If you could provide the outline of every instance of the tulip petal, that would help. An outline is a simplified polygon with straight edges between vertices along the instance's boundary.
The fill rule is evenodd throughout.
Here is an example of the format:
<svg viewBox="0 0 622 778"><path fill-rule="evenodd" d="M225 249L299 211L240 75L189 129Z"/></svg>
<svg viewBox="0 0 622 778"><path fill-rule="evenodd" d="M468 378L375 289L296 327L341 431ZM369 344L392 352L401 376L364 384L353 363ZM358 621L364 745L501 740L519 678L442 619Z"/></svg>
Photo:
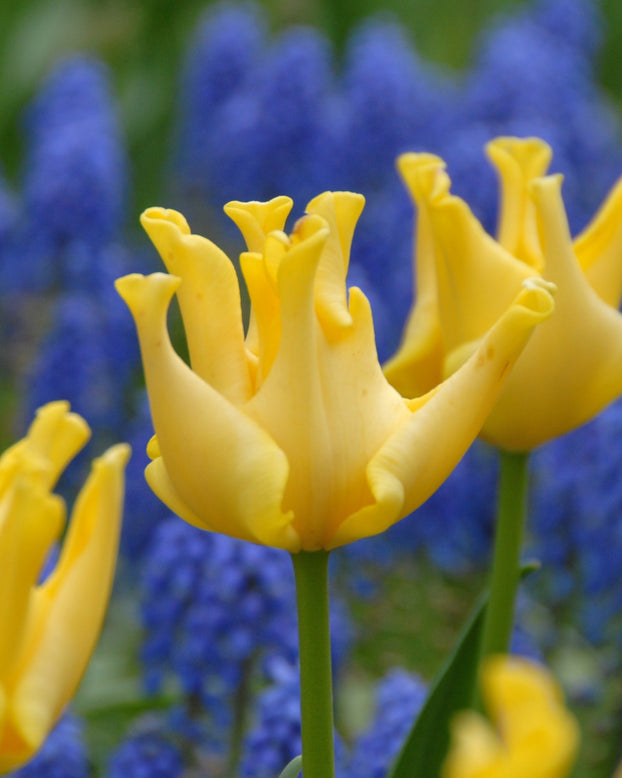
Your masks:
<svg viewBox="0 0 622 778"><path fill-rule="evenodd" d="M427 203L446 194L450 185L443 160L435 155L408 153L398 157L398 169L411 195L417 211L414 242L416 247L413 256L413 271L416 282L416 299L408 320L399 349L383 368L388 381L405 397L415 397L428 392L442 380L443 368L443 348L437 297L436 264L436 248Z"/></svg>
<svg viewBox="0 0 622 778"><path fill-rule="evenodd" d="M263 326L265 338L267 330L277 330L276 343L280 329L280 322L278 318L272 326L268 325L266 315L269 309L278 310L275 292L263 285L265 280L263 267L257 267L257 258L262 256L266 237L271 232L284 230L286 221L293 204L292 198L284 196L278 196L266 202L247 202L231 201L224 206L224 211L234 222L244 237L249 254L241 254L240 263L252 303L246 339L246 346L250 353L258 357L259 363L255 380L255 391L269 370L276 351L259 343L261 336L258 327ZM258 325L256 317L263 314L262 325ZM261 313L256 308L264 302Z"/></svg>
<svg viewBox="0 0 622 778"><path fill-rule="evenodd" d="M276 280L272 277L263 254L251 253L243 253L239 259L251 302L251 319L247 336L247 346L257 357L254 386L256 393L269 373L278 351L281 331L281 321ZM283 235L283 241L288 242L283 233L274 233L264 242L268 256L280 256L286 249L277 236Z"/></svg>
<svg viewBox="0 0 622 778"><path fill-rule="evenodd" d="M0 622L2 629L0 636L0 679L10 675L14 659L22 650L22 637L29 614L28 601L39 576L46 556L52 543L59 537L64 525L65 512L63 500L55 495L51 495L38 484L37 480L27 475L21 475L16 478L11 488L0 503L0 592Z"/></svg>
<svg viewBox="0 0 622 778"><path fill-rule="evenodd" d="M330 456L324 461L327 467L325 488L327 499L322 546L327 547L340 524L349 516L375 501L366 474L368 463L391 434L411 417L406 402L386 380L378 362L375 346L372 315L369 303L362 291L355 287L350 290L349 310L353 323L338 342L319 341L319 362L321 366L322 392L326 418L336 420L329 426Z"/></svg>
<svg viewBox="0 0 622 778"><path fill-rule="evenodd" d="M225 213L232 219L243 235L249 252L258 253L263 253L265 238L271 232L284 230L286 221L293 205L292 199L286 196L278 196L266 202L251 201L247 202L231 201L224 206Z"/></svg>
<svg viewBox="0 0 622 778"><path fill-rule="evenodd" d="M452 748L443 764L442 778L497 778L503 774L504 764L507 760L504 746L498 735L483 716L472 711L461 711L451 719Z"/></svg>
<svg viewBox="0 0 622 778"><path fill-rule="evenodd" d="M64 707L73 695L87 664L100 631L107 605L114 572L120 528L124 488L123 470L131 452L126 444L118 444L94 461L91 473L77 499L67 537L56 569L33 594L29 630L19 662L12 675L11 725L31 753L39 747Z"/></svg>
<svg viewBox="0 0 622 778"><path fill-rule="evenodd" d="M484 337L475 352L461 368L427 395L413 401L411 419L398 427L369 463L367 475L375 503L348 517L337 529L328 547L335 547L384 530L394 523L397 517L406 515L424 502L451 473L479 432L482 424L495 403L510 368L528 341L534 327L549 316L554 308L552 298L545 286L532 281L527 288L523 288L513 303Z"/></svg>
<svg viewBox="0 0 622 778"><path fill-rule="evenodd" d="M289 249L282 245L277 277L282 326L279 347L272 369L258 392L245 408L246 412L260 424L287 456L291 468L282 507L293 512L293 526L301 537L304 549L317 548L326 514L323 473L330 458L329 438L319 377L317 350L317 326L314 303L314 279L328 232L324 220L317 216L309 215L298 221ZM266 253L271 248L266 242Z"/></svg>
<svg viewBox="0 0 622 778"><path fill-rule="evenodd" d="M457 197L448 194L429 202L430 217L438 247L437 274L439 307L445 352L449 356L453 349L466 342L477 342L504 313L512 303L524 280L537 274L534 270L511 255L486 233L465 202Z"/></svg>
<svg viewBox="0 0 622 778"><path fill-rule="evenodd" d="M278 537L279 541L270 544L297 551L299 540L290 527L292 516L280 508L288 477L289 465L285 455L268 433L195 374L173 350L166 327L166 310L178 282L170 276L157 274L147 277L132 275L118 280L116 286L134 316L138 333L154 425L164 465L181 500L193 515L204 517L207 524L218 532L266 544Z"/></svg>
<svg viewBox="0 0 622 778"><path fill-rule="evenodd" d="M594 219L574 241L574 248L578 261L589 284L604 302L614 308L619 308L622 297L622 179L619 179Z"/></svg>
<svg viewBox="0 0 622 778"><path fill-rule="evenodd" d="M68 463L83 447L90 436L90 430L86 422L76 414L69 412L69 403L65 401L56 401L39 408L26 436L5 451L0 459L0 497L11 482L17 469L23 466L23 455L28 457L28 469L31 474L37 473L42 488L49 490L53 488L60 475Z"/></svg>
<svg viewBox="0 0 622 778"><path fill-rule="evenodd" d="M498 235L498 241L507 251L539 272L543 271L543 259L538 237L534 207L529 194L529 184L536 178L543 176L548 169L552 156L552 150L548 144L537 138L527 138L502 137L492 140L486 147L487 154L495 166L500 177L501 189Z"/></svg>
<svg viewBox="0 0 622 778"><path fill-rule="evenodd" d="M243 402L250 396L251 387L245 352L239 286L236 271L229 259L216 245L201 236L192 234L182 215L174 211L158 208L150 208L141 216L141 223L159 252L169 272L183 279L177 294L184 323L192 369L219 392L234 402Z"/></svg>
<svg viewBox="0 0 622 778"><path fill-rule="evenodd" d="M603 302L585 281L574 252L561 195L561 176L551 176L532 181L531 190L536 210L547 276L557 286L555 315L538 329L509 377L497 404L484 425L482 437L492 443L508 450L521 451L529 450L549 439L562 434L588 420L622 393L622 319L618 312ZM525 386L537 386L538 390L529 393L529 407L525 408Z"/></svg>
<svg viewBox="0 0 622 778"><path fill-rule="evenodd" d="M145 477L148 484L158 498L177 515L188 523L207 531L217 531L203 518L197 517L182 500L175 488L166 469L162 456L158 456L145 468Z"/></svg>
<svg viewBox="0 0 622 778"><path fill-rule="evenodd" d="M500 656L489 659L482 671L482 690L487 709L500 729L502 738L515 764L516 774L551 776L566 775L573 761L578 741L578 728L575 720L563 706L563 697L560 689L545 669L523 658Z"/></svg>
<svg viewBox="0 0 622 778"><path fill-rule="evenodd" d="M323 250L316 276L316 311L326 336L330 340L332 331L336 330L335 336L339 338L339 331L344 327L350 326L352 322L348 309L345 281L349 263L351 245L356 224L362 212L365 200L362 195L349 192L325 192L312 200L307 206L307 213L319 215L329 226L329 235Z"/></svg>
<svg viewBox="0 0 622 778"><path fill-rule="evenodd" d="M49 489L53 488L58 478L69 462L84 447L90 436L90 430L85 420L77 414L69 412L69 403L65 401L50 402L38 410L27 435L28 447L33 454L49 462L49 474L44 486Z"/></svg>
<svg viewBox="0 0 622 778"><path fill-rule="evenodd" d="M560 690L546 671L534 663L519 657L504 656L491 657L483 666L481 675L483 696L490 719L471 711L460 712L452 721L452 745L443 767L442 778L497 778L501 776L512 778L560 778L568 774L576 752L579 734L575 720L564 707Z"/></svg>

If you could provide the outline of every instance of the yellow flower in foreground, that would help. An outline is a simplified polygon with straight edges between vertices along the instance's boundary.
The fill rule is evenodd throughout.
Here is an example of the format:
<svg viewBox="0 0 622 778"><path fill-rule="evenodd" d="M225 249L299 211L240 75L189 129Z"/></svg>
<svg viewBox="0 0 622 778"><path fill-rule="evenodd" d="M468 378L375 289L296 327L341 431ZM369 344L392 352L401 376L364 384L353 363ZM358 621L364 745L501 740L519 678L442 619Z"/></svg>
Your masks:
<svg viewBox="0 0 622 778"><path fill-rule="evenodd" d="M539 139L499 138L488 145L487 152L499 171L502 192L498 242L489 237L463 201L449 192L450 182L441 159L431 154L406 154L399 159L399 167L418 209L416 248L417 299L399 351L384 369L389 381L408 397L428 390L463 363L527 279L545 277L556 285L556 314L536 331L506 382L496 406L483 426L482 437L505 450L526 451L587 421L622 393L622 317L617 310L622 292L622 182L618 184L590 226L572 243L561 195L561 176L544 176L551 157L551 149Z"/></svg>
<svg viewBox="0 0 622 778"><path fill-rule="evenodd" d="M496 656L488 659L482 669L481 679L483 696L492 724L482 716L472 711L459 713L452 722L452 743L442 771L443 778L563 778L567 776L574 761L579 738L577 725L573 716L565 708L560 690L550 675L544 668L522 658L506 656Z"/></svg>
<svg viewBox="0 0 622 778"><path fill-rule="evenodd" d="M77 499L58 563L43 583L37 583L48 552L61 533L65 522L64 500L50 492L65 467L86 442L91 432L82 417L70 412L67 402L54 402L40 409L25 438L6 450L0 461L0 773L10 772L34 756L76 690L95 645L106 609L116 561L124 488L124 467L129 455L129 447L123 443L113 447L93 463L92 471Z"/></svg>
<svg viewBox="0 0 622 778"><path fill-rule="evenodd" d="M293 202L284 196L266 203L229 203L225 210L244 234L249 251L240 258L252 306L248 334L244 337L238 281L233 265L216 245L192 233L181 214L156 207L145 212L141 220L172 275L127 276L117 281L117 288L131 310L137 326L156 436L147 448L152 460L145 474L154 492L179 516L198 527L292 551L329 549L382 531L421 504L449 474L477 434L498 393L510 365L525 344L533 327L552 312L552 296L537 282L518 290L469 361L449 379L419 399L405 400L387 383L378 364L370 305L359 288L346 289L350 244L364 202L359 194L326 192L313 200L289 237L282 229ZM192 370L173 351L166 328L167 307L176 292L185 326Z"/></svg>

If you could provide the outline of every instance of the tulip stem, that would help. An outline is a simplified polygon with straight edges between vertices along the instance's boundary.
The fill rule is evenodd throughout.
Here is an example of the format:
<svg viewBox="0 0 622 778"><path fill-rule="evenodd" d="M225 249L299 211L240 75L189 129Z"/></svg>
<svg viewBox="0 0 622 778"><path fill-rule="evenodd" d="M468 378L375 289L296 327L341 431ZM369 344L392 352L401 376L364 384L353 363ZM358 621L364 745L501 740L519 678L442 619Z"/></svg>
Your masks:
<svg viewBox="0 0 622 778"><path fill-rule="evenodd" d="M300 664L302 751L304 778L335 778L334 761L333 707L331 652L329 620L328 571L328 551L292 553L296 585Z"/></svg>
<svg viewBox="0 0 622 778"><path fill-rule="evenodd" d="M508 652L514 624L515 603L520 576L520 557L523 538L526 509L528 458L528 453L513 453L502 450L497 522L496 526L489 600L484 624L481 651L482 659L492 654Z"/></svg>

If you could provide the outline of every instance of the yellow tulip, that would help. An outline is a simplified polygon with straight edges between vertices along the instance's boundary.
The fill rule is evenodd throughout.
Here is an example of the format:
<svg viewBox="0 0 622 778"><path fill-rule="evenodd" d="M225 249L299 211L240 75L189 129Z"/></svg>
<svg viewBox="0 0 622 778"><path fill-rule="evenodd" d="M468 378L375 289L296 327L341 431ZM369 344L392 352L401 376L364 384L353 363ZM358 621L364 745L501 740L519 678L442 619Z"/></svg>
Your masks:
<svg viewBox="0 0 622 778"><path fill-rule="evenodd" d="M516 364L482 430L482 438L508 451L527 451L586 422L622 393L622 317L618 311L622 288L622 183L618 184L591 225L572 243L561 195L561 176L545 176L552 150L539 139L499 138L488 145L488 154L497 167L501 182L501 207L497 242L488 236L462 199L450 194L450 182L441 159L429 154L403 154L398 166L417 206L416 267L418 295L399 350L384 368L387 378L407 397L429 390L468 358L482 336L505 309L526 279L544 277L556 285L556 314L537 330Z"/></svg>
<svg viewBox="0 0 622 778"><path fill-rule="evenodd" d="M48 404L39 410L26 437L7 450L0 459L0 652L0 773L10 772L27 761L37 752L78 686L96 642L108 602L116 559L124 489L123 471L130 452L126 444L115 445L93 463L91 473L77 499L67 535L57 565L43 583L37 583L50 546L60 537L65 521L65 502L51 491L64 468L86 442L91 432L83 418L69 411L69 404L63 401Z"/></svg>
<svg viewBox="0 0 622 778"><path fill-rule="evenodd" d="M553 304L549 292L539 282L520 289L472 356L456 374L423 397L406 401L385 380L378 362L369 302L359 288L346 289L350 244L364 202L360 194L327 192L314 199L289 236L282 230L293 202L284 196L266 203L229 203L225 210L243 232L249 250L240 257L252 307L248 332L244 335L238 280L232 263L215 244L191 232L184 218L175 211L152 207L141 220L171 274L131 275L117 280L117 289L130 308L137 327L156 436L151 440L146 478L154 491L175 513L198 527L295 552L328 549L380 532L419 506L448 476L478 432L515 357L523 347L535 325L551 313ZM191 368L173 350L166 327L167 308L177 292L190 355Z"/></svg>
<svg viewBox="0 0 622 778"><path fill-rule="evenodd" d="M459 713L452 722L452 740L442 773L443 778L563 778L568 775L576 754L579 736L576 721L564 706L561 691L549 673L542 667L523 658L498 655L488 658L482 669L481 682L484 701L491 721L472 711Z"/></svg>

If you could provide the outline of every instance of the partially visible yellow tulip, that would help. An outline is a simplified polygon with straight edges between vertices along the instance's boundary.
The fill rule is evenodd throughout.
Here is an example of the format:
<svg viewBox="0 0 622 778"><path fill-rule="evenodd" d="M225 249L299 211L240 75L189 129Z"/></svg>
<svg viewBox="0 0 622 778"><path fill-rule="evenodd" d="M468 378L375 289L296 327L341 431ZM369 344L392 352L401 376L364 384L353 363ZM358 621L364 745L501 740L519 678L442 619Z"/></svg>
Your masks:
<svg viewBox="0 0 622 778"><path fill-rule="evenodd" d="M427 391L463 363L528 278L545 278L556 285L556 315L537 329L502 390L499 400L483 427L482 438L508 451L527 451L586 422L622 393L622 317L618 311L622 288L622 182L618 184L591 225L572 243L561 195L561 176L545 176L552 150L539 139L500 138L488 144L488 153L498 170L501 182L501 208L497 242L486 233L463 200L449 193L450 182L441 159L431 154L405 154L398 160L399 168L418 210L416 249L417 298L399 350L384 368L387 378L407 397Z"/></svg>
<svg viewBox="0 0 622 778"><path fill-rule="evenodd" d="M117 281L117 289L130 308L137 326L156 436L147 448L152 460L145 474L154 492L178 515L201 528L295 552L328 549L380 532L419 506L448 476L478 432L514 360L536 324L550 315L553 305L549 291L538 282L519 288L463 368L423 397L405 401L386 381L378 364L370 305L359 288L346 289L350 244L364 202L360 194L327 192L314 199L289 236L282 230L293 202L284 196L266 203L230 203L225 210L243 232L249 250L240 259L252 306L248 331L244 336L238 280L233 266L218 247L191 231L181 213L154 207L143 214L142 222L171 274L129 275ZM167 308L175 292L182 312L192 368L173 351L166 327Z"/></svg>
<svg viewBox="0 0 622 778"><path fill-rule="evenodd" d="M26 437L7 450L0 459L0 772L6 773L22 765L36 753L75 692L96 643L107 606L116 560L124 490L124 467L130 454L127 444L115 445L93 463L92 470L76 501L66 538L56 567L42 584L37 582L50 547L59 537L65 524L65 502L51 491L66 465L85 444L91 432L82 417L70 412L68 403L59 400L39 409Z"/></svg>
<svg viewBox="0 0 622 778"><path fill-rule="evenodd" d="M579 737L578 727L574 718L565 707L560 689L546 669L523 658L498 655L488 658L482 669L481 682L484 702L491 721L472 711L458 713L451 724L452 743L442 771L443 778L564 778L568 775L576 754Z"/></svg>

